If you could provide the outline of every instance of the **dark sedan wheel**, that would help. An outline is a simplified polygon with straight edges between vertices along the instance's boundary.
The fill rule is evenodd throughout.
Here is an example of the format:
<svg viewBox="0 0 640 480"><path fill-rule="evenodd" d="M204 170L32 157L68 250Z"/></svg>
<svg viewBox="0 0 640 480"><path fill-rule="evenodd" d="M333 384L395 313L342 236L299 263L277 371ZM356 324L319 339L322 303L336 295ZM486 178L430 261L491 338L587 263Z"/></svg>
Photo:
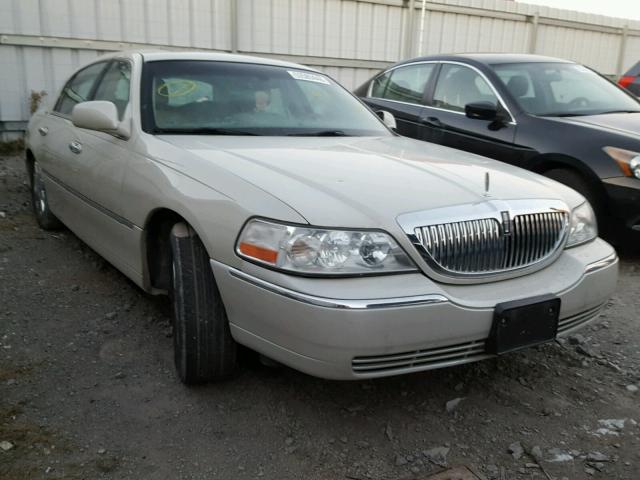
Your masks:
<svg viewBox="0 0 640 480"><path fill-rule="evenodd" d="M43 230L54 230L59 229L63 226L60 221L51 211L48 202L42 171L37 161L34 161L33 166L33 172L31 180L31 189L33 210L38 224Z"/></svg>
<svg viewBox="0 0 640 480"><path fill-rule="evenodd" d="M172 296L174 311L174 352L176 369L181 380L186 384L197 384L229 377L235 372L237 363L237 345L232 338L225 309L211 269L209 255L197 234L186 223L178 223L171 229L172 271Z"/></svg>
<svg viewBox="0 0 640 480"><path fill-rule="evenodd" d="M572 170L560 168L562 169L553 169L544 173L544 175L565 185L575 190L584 196L591 205L596 215L599 226L604 224L604 220L602 204L596 191L582 175Z"/></svg>

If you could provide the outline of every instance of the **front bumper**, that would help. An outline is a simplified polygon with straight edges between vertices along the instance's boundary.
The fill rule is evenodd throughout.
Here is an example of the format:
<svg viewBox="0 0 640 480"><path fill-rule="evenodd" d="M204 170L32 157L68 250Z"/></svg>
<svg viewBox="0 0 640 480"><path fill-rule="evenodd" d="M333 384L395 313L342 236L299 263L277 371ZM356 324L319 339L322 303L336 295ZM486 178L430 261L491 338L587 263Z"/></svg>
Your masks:
<svg viewBox="0 0 640 480"><path fill-rule="evenodd" d="M609 200L609 209L612 215L620 220L625 228L640 233L640 180L634 177L616 177L603 180L603 184L607 193Z"/></svg>
<svg viewBox="0 0 640 480"><path fill-rule="evenodd" d="M489 357L484 348L492 324L494 307L498 303L552 293L561 299L560 334L564 335L596 318L615 288L617 278L618 262L616 254L606 242L598 239L588 244L567 250L551 265L533 274L498 282L469 285L447 285L436 283L421 273L375 277L332 279L301 278L269 271L248 263L239 270L212 260L211 264L227 311L233 336L238 342L291 367L316 376L334 379L361 379L406 373L466 363Z"/></svg>

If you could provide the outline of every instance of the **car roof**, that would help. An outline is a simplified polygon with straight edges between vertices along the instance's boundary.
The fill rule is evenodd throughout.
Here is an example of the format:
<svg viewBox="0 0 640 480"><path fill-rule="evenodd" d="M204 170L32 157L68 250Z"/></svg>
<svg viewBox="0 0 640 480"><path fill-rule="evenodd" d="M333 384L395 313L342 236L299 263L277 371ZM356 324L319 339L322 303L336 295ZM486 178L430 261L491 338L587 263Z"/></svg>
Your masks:
<svg viewBox="0 0 640 480"><path fill-rule="evenodd" d="M422 61L462 61L466 60L477 63L488 65L515 63L575 63L570 61L557 58L539 55L529 54L499 53L463 53L461 54L435 55L431 56L424 56L415 58L398 63L397 65Z"/></svg>
<svg viewBox="0 0 640 480"><path fill-rule="evenodd" d="M219 52L191 50L178 51L158 49L129 49L103 54L87 63L82 67L97 62L116 58L131 57L135 55L140 55L145 62L169 60L188 60L211 61L228 62L245 63L276 66L307 70L322 73L318 70L304 65L278 60L274 58L244 55Z"/></svg>
<svg viewBox="0 0 640 480"><path fill-rule="evenodd" d="M144 49L133 52L130 51L126 53L139 53L143 58L145 62L173 60L185 60L208 61L247 63L276 66L316 71L315 69L295 63L278 60L270 58L233 54L220 52L202 51L193 50L187 51L176 51L156 49L157 50Z"/></svg>

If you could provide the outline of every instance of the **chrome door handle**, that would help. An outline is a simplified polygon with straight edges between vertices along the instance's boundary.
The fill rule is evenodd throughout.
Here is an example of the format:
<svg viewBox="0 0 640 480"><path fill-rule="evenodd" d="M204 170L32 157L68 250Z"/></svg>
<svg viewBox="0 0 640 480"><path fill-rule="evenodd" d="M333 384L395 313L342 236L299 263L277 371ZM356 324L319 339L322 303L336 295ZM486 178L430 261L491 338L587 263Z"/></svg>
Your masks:
<svg viewBox="0 0 640 480"><path fill-rule="evenodd" d="M41 136L46 136L48 133L48 128L43 126L38 128L38 132L39 132Z"/></svg>
<svg viewBox="0 0 640 480"><path fill-rule="evenodd" d="M82 145L81 143L76 141L72 141L69 145L69 148L72 152L76 154L80 154L82 151Z"/></svg>

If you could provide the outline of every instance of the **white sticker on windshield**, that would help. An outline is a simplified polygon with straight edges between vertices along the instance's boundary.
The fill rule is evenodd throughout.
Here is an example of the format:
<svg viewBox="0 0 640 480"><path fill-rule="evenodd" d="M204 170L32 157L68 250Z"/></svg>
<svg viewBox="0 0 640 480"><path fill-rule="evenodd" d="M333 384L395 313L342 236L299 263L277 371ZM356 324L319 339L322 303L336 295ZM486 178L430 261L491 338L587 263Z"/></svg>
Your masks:
<svg viewBox="0 0 640 480"><path fill-rule="evenodd" d="M308 81L330 85L330 83L327 78L322 75L309 72L295 71L287 71L294 79Z"/></svg>

